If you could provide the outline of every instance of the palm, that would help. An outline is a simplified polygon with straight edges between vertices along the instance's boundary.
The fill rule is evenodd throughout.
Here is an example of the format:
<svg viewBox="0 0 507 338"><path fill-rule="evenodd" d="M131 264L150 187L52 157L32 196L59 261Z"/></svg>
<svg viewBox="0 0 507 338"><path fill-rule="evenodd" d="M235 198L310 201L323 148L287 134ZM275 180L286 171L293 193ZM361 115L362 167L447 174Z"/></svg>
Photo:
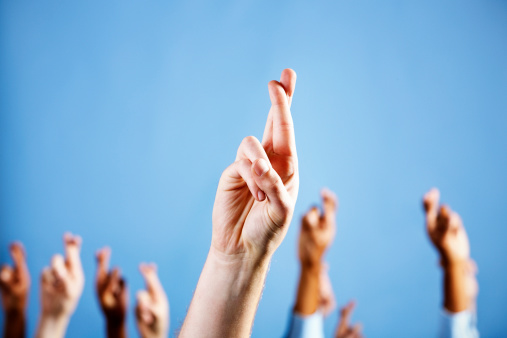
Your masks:
<svg viewBox="0 0 507 338"><path fill-rule="evenodd" d="M292 122L289 109L290 102L295 83L295 75L292 71L282 73L281 85L285 92L281 96L270 86L271 101L273 105L268 116L262 144L256 139L252 137L246 138L239 148L236 160L223 174L219 184L213 214L213 244L226 253L240 253L246 251L249 242L257 247L265 247L272 239L276 245L280 243L288 227L282 231L278 231L293 215L277 213L269 198L263 199L255 198L253 194L256 188L252 188L252 183L248 184L246 176L251 175L250 169L254 160L253 153L268 161L283 183L290 204L294 205L297 195L299 180Z"/></svg>

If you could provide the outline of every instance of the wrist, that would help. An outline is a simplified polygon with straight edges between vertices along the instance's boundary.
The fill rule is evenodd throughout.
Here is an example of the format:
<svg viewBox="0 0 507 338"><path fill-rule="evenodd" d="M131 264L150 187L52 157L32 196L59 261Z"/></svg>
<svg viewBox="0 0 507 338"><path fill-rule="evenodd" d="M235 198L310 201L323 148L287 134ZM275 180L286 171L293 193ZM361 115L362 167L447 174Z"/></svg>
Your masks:
<svg viewBox="0 0 507 338"><path fill-rule="evenodd" d="M123 327L126 323L126 318L120 318L114 317L116 318L106 318L106 325L108 328L115 329Z"/></svg>
<svg viewBox="0 0 507 338"><path fill-rule="evenodd" d="M124 320L120 320L114 319L116 320L106 320L106 323L107 337L113 338L111 337L126 337L126 321Z"/></svg>
<svg viewBox="0 0 507 338"><path fill-rule="evenodd" d="M444 256L442 256L440 262L442 268L444 272L450 271L460 270L464 269L466 267L468 263L468 259L458 258L456 258L450 259Z"/></svg>
<svg viewBox="0 0 507 338"><path fill-rule="evenodd" d="M64 315L56 315L48 313L42 313L39 321L39 325L36 336L37 338L54 337L64 337L66 329L70 320L70 316Z"/></svg>
<svg viewBox="0 0 507 338"><path fill-rule="evenodd" d="M6 318L10 318L9 317L13 318L17 318L24 317L25 315L25 310L24 308L16 307L13 307L5 309L5 314Z"/></svg>
<svg viewBox="0 0 507 338"><path fill-rule="evenodd" d="M312 260L301 260L300 263L302 272L303 271L313 273L319 273L322 265L322 261L319 259L316 259Z"/></svg>
<svg viewBox="0 0 507 338"><path fill-rule="evenodd" d="M446 310L453 313L464 311L470 307L471 300L466 288L466 260L453 260L451 261L442 262L443 276L443 284L444 294L443 305Z"/></svg>
<svg viewBox="0 0 507 338"><path fill-rule="evenodd" d="M231 254L225 253L211 245L206 262L206 264L212 265L219 270L231 275L237 275L237 277L246 277L251 274L265 270L267 270L271 258L271 254L259 255L246 252L235 254Z"/></svg>

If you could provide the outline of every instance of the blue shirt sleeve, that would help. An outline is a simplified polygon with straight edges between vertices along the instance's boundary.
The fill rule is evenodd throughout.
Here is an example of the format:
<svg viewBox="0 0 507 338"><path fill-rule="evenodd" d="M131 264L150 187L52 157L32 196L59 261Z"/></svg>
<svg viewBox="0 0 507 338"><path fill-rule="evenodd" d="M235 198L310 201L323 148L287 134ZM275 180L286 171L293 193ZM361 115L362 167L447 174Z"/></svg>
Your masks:
<svg viewBox="0 0 507 338"><path fill-rule="evenodd" d="M317 310L314 314L305 316L296 313L292 313L290 320L290 324L288 333L285 338L324 338L323 316L321 312Z"/></svg>
<svg viewBox="0 0 507 338"><path fill-rule="evenodd" d="M456 313L449 312L444 309L442 312L441 328L441 332L440 336L443 338L479 338L479 333L477 329L477 324L476 315L475 311L469 310L464 311Z"/></svg>

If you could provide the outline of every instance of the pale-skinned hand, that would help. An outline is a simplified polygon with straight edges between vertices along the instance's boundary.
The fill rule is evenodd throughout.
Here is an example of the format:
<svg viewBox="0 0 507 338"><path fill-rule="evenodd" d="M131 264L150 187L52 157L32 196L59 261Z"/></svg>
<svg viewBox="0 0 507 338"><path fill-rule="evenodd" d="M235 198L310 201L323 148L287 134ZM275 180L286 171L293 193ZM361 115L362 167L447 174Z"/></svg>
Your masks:
<svg viewBox="0 0 507 338"><path fill-rule="evenodd" d="M168 336L169 326L169 303L162 285L157 275L157 269L155 264L141 264L139 268L146 284L146 290L140 290L137 294L136 317L138 329L142 338L160 338Z"/></svg>
<svg viewBox="0 0 507 338"><path fill-rule="evenodd" d="M26 261L26 256L25 251L21 243L17 242L14 242L9 249L13 262L13 266L3 265L0 271L0 288L3 308L6 313L12 312L23 313L26 309L28 301L28 294L30 286L30 277Z"/></svg>
<svg viewBox="0 0 507 338"><path fill-rule="evenodd" d="M459 215L446 206L439 206L439 202L440 194L438 189L434 188L424 195L423 204L426 214L426 225L428 234L432 242L440 254L444 265L456 263L463 263L467 262L470 256L470 247L468 238L461 219Z"/></svg>
<svg viewBox="0 0 507 338"><path fill-rule="evenodd" d="M329 275L328 270L329 272L329 267L327 263L324 263L320 271L319 286L320 298L319 307L322 313L325 317L329 315L336 307L336 300Z"/></svg>
<svg viewBox="0 0 507 338"><path fill-rule="evenodd" d="M270 256L282 241L289 227L298 193L299 181L298 165L293 124L290 107L297 77L293 70L287 69L282 72L281 81L271 81L268 86L272 106L269 113L262 142L252 136L245 138L238 149L236 160L223 173L218 186L213 212L212 248L226 257L259 260Z"/></svg>
<svg viewBox="0 0 507 338"><path fill-rule="evenodd" d="M307 212L303 217L299 240L299 257L302 265L307 266L315 266L320 264L325 251L333 241L336 231L336 214L338 203L336 195L327 189L323 189L321 194L322 196L324 213L321 215L318 208L314 207Z"/></svg>
<svg viewBox="0 0 507 338"><path fill-rule="evenodd" d="M362 332L362 328L360 324L355 324L351 326L350 322L353 310L355 306L355 301L351 301L343 307L340 312L340 318L335 333L335 338L363 338Z"/></svg>
<svg viewBox="0 0 507 338"><path fill-rule="evenodd" d="M114 268L111 272L109 269L109 263L111 255L111 248L105 247L97 251L96 256L97 261L96 284L96 290L100 306L109 325L117 326L122 325L125 321L128 308L128 292L125 281L121 276L120 268Z"/></svg>
<svg viewBox="0 0 507 338"><path fill-rule="evenodd" d="M84 284L84 275L80 257L81 237L66 233L64 237L65 259L61 254L54 255L51 261L51 266L43 269L41 280L41 293L42 315L50 317L70 316L74 311L77 305L83 290Z"/></svg>

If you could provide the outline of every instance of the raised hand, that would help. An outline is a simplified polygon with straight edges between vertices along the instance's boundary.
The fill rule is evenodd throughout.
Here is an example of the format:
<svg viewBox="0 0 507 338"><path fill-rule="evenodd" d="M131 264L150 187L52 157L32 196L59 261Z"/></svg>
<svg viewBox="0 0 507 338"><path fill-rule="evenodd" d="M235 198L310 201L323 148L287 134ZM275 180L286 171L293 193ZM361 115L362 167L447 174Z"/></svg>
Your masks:
<svg viewBox="0 0 507 338"><path fill-rule="evenodd" d="M9 250L14 263L12 267L8 265L3 265L0 271L0 287L2 302L2 306L5 314L4 337L24 337L26 329L26 311L28 300L28 295L30 284L30 277L26 262L26 255L23 247L20 243L16 242L11 245Z"/></svg>
<svg viewBox="0 0 507 338"><path fill-rule="evenodd" d="M253 136L245 137L238 150L236 160L223 173L218 186L213 212L213 228L212 247L224 255L247 255L251 258L257 259L268 256L278 247L285 235L291 220L297 196L299 184L298 166L293 123L290 111L290 106L297 76L294 71L287 69L282 72L281 81L271 81L268 86L272 105L269 113L262 143Z"/></svg>
<svg viewBox="0 0 507 338"><path fill-rule="evenodd" d="M298 192L299 182L298 165L293 124L290 108L296 80L296 75L294 71L287 69L282 72L280 81L271 81L268 86L271 106L262 142L252 136L245 138L238 149L236 160L222 174L216 194L212 220L213 226L211 247L186 318L181 330L180 337L242 337L249 336L271 257L285 236L291 221Z"/></svg>
<svg viewBox="0 0 507 338"><path fill-rule="evenodd" d="M137 295L136 316L138 329L142 338L159 338L168 336L169 326L169 305L167 297L157 275L157 270L155 264L141 264L139 268L142 275L146 283L146 290L142 290L138 291Z"/></svg>
<svg viewBox="0 0 507 338"><path fill-rule="evenodd" d="M437 188L433 188L423 197L423 204L426 214L426 225L428 234L432 242L440 254L443 264L459 262L464 262L468 260L470 256L470 247L467 235L461 219L459 215L451 210L448 206L439 206L439 202L440 194Z"/></svg>
<svg viewBox="0 0 507 338"><path fill-rule="evenodd" d="M125 281L121 276L119 268L115 268L109 272L109 264L111 253L110 248L106 247L97 251L96 256L97 261L96 288L99 303L106 320L106 325L108 337L126 337L126 317L128 306L128 293Z"/></svg>
<svg viewBox="0 0 507 338"><path fill-rule="evenodd" d="M362 332L362 328L360 324L356 324L351 327L350 321L355 305L355 301L351 301L343 307L340 312L340 318L335 333L335 338L359 338L363 337Z"/></svg>
<svg viewBox="0 0 507 338"><path fill-rule="evenodd" d="M314 266L315 265L320 265L324 252L329 246L334 238L336 231L336 214L338 203L336 195L328 189L323 189L321 193L323 202L323 208L324 212L321 216L319 209L314 207L307 212L303 217L299 240L299 257L302 265Z"/></svg>
<svg viewBox="0 0 507 338"><path fill-rule="evenodd" d="M334 193L327 189L323 189L321 193L323 204L323 213L322 215L317 207L313 207L303 216L299 239L299 257L301 265L301 269L296 300L294 308L294 312L301 315L310 315L316 312L319 308L324 311L328 311L333 307L334 297L327 272L322 265L322 259L325 251L330 245L334 237L336 230L336 222L337 198Z"/></svg>
<svg viewBox="0 0 507 338"><path fill-rule="evenodd" d="M66 233L64 237L65 257L59 254L53 256L50 267L43 268L41 279L41 316L37 333L37 337L63 337L70 318L76 308L84 287L84 275L80 257L81 237Z"/></svg>
<svg viewBox="0 0 507 338"><path fill-rule="evenodd" d="M435 187L423 196L423 204L426 215L426 226L429 237L439 253L444 274L444 281L443 285L444 295L444 307L450 312L456 313L469 309L472 305L472 300L469 284L469 275L467 272L470 262L470 247L468 238L461 219L458 214L454 212L447 206L439 206L440 193Z"/></svg>

